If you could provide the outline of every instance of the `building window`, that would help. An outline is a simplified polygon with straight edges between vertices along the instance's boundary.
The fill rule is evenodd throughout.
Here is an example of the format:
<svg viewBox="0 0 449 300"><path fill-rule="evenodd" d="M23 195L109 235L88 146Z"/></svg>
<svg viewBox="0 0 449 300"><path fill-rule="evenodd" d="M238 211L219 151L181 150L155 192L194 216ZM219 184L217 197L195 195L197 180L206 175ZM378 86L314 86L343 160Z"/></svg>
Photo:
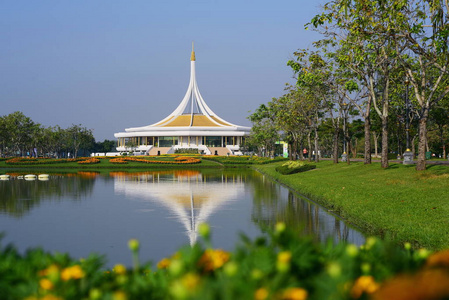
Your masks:
<svg viewBox="0 0 449 300"><path fill-rule="evenodd" d="M207 147L222 147L222 137L220 136L208 136L206 137L205 138L205 142Z"/></svg>
<svg viewBox="0 0 449 300"><path fill-rule="evenodd" d="M170 137L159 137L159 147L170 147L178 144L178 137L168 136Z"/></svg>
<svg viewBox="0 0 449 300"><path fill-rule="evenodd" d="M228 145L231 146L235 145L234 142L234 137L230 136L224 137L225 139L225 145L228 146Z"/></svg>

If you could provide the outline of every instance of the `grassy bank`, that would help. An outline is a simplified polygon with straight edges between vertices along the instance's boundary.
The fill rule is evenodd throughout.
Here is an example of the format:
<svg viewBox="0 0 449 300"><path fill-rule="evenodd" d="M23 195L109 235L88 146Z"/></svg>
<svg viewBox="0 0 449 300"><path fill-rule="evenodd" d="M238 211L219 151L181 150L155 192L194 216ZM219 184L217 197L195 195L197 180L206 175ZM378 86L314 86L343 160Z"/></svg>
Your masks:
<svg viewBox="0 0 449 300"><path fill-rule="evenodd" d="M258 170L315 201L344 218L368 233L392 238L400 242L409 242L416 247L425 247L433 249L449 249L449 167L436 165L428 166L428 170L421 172L415 171L414 166L405 166L401 164L393 164L387 169L382 169L379 164L365 165L361 162L354 162L349 165L341 163L334 165L329 160L318 163L315 170L289 175L282 175L275 171L275 167L283 163L253 166Z"/></svg>

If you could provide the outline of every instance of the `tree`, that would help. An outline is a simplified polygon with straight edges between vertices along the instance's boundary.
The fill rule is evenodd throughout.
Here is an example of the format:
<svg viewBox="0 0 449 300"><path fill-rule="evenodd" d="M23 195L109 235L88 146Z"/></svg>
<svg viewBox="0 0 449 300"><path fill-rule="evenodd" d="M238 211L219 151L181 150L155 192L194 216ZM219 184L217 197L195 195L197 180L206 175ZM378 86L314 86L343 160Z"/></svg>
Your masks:
<svg viewBox="0 0 449 300"><path fill-rule="evenodd" d="M329 85L330 73L331 68L318 51L309 51L303 49L294 53L296 60L291 60L286 64L291 67L297 77L297 86L302 89L308 102L308 122L310 127L314 133L314 143L315 161L319 162L318 133L318 129L323 112L326 107L328 109L333 107L332 98L333 100L333 95ZM310 149L310 142L309 140L309 151ZM310 161L311 156L309 156Z"/></svg>
<svg viewBox="0 0 449 300"><path fill-rule="evenodd" d="M279 135L277 127L275 121L275 117L272 110L269 109L266 105L262 104L255 112L248 117L253 124L250 135L247 139L247 142L250 147L255 147L258 151L259 155L266 156L274 152L274 148L275 142L279 139Z"/></svg>
<svg viewBox="0 0 449 300"><path fill-rule="evenodd" d="M449 93L449 48L448 44L449 40L449 10L448 1L435 0L431 1L427 0L417 0L407 2L402 4L404 13L403 22L390 34L395 41L397 45L403 45L412 53L403 53L400 57L400 61L413 88L416 104L418 107L417 113L419 122L419 136L417 170L425 170L426 166L425 157L427 138L427 125L431 108L436 105Z"/></svg>
<svg viewBox="0 0 449 300"><path fill-rule="evenodd" d="M8 137L6 142L7 144L15 154L24 155L27 148L30 150L34 133L36 132L36 127L41 126L33 122L30 118L25 116L22 112L17 111L4 117L4 124L6 132Z"/></svg>
<svg viewBox="0 0 449 300"><path fill-rule="evenodd" d="M92 130L85 128L81 124L77 125L73 125L66 129L68 140L68 144L70 148L71 148L73 152L73 156L76 158L80 149L86 150L92 147L94 140Z"/></svg>
<svg viewBox="0 0 449 300"><path fill-rule="evenodd" d="M95 152L98 152L105 153L114 151L115 148L117 143L116 141L106 139L102 142L96 142L95 145Z"/></svg>
<svg viewBox="0 0 449 300"><path fill-rule="evenodd" d="M290 139L291 151L290 150L291 159L296 160L298 152L298 146L300 142L310 129L307 125L310 117L311 109L311 103L307 98L307 97L302 90L295 87L289 86L287 87L288 93L279 98L274 98L269 104L270 109L272 110L275 116L275 121L279 130L285 133L287 138Z"/></svg>

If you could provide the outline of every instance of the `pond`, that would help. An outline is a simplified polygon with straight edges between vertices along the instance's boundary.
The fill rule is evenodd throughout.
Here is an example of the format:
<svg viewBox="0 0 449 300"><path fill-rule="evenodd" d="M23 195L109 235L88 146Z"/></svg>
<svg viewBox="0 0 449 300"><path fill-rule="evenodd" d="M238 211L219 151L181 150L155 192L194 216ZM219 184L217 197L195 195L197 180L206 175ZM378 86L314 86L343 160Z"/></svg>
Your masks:
<svg viewBox="0 0 449 300"><path fill-rule="evenodd" d="M119 263L131 266L131 254L127 247L128 239L137 238L141 245L140 257L142 261L156 263L164 257L170 256L181 246L195 243L199 239L197 230L199 223L206 222L212 227L212 242L214 247L232 251L239 240L239 232L251 237L259 236L267 226L272 227L281 220L302 234L313 235L315 239L322 241L331 238L337 241L343 240L358 244L365 242L363 235L326 211L259 173L249 169L236 169L228 170L206 169L202 170L175 170L134 172L111 172L105 175L95 172L84 172L57 174L52 172L47 180L25 180L17 173L11 173L11 179L0 181L0 232L5 232L1 244L13 243L22 253L29 247L39 247L52 252L67 252L74 258L86 257L91 253L105 255L107 268Z"/></svg>

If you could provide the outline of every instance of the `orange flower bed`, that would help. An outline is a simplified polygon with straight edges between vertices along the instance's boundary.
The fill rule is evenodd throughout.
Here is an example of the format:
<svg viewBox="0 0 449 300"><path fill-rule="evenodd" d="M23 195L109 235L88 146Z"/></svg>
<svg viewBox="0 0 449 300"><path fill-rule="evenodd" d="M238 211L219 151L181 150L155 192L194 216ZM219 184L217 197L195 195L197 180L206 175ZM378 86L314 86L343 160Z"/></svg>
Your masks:
<svg viewBox="0 0 449 300"><path fill-rule="evenodd" d="M186 157L180 156L174 158L174 161L167 161L151 160L142 158L126 157L122 157L118 158L110 159L110 162L114 164L125 164L128 162L139 162L153 164L194 164L199 163L202 161L200 159L191 157Z"/></svg>
<svg viewBox="0 0 449 300"><path fill-rule="evenodd" d="M84 160L78 161L78 164L93 164L100 163L100 160L96 158L90 157L92 158L88 158Z"/></svg>
<svg viewBox="0 0 449 300"><path fill-rule="evenodd" d="M23 165L44 164L54 164L59 163L76 162L81 161L87 159L85 158L78 158L60 159L38 158L40 159L34 158L28 158L16 157L14 158L9 159L4 163L8 164L17 165Z"/></svg>

